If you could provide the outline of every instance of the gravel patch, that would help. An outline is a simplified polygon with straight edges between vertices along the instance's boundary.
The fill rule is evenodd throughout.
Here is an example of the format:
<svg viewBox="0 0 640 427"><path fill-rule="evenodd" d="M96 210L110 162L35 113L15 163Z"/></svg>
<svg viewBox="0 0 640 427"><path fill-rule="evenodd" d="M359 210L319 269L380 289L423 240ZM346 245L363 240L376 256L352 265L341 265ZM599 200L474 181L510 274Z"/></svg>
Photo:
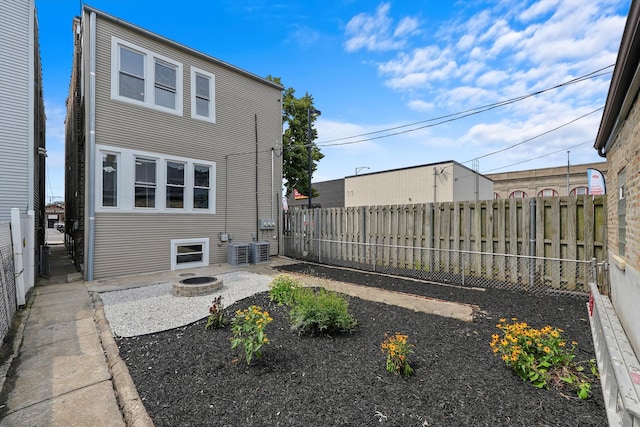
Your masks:
<svg viewBox="0 0 640 427"><path fill-rule="evenodd" d="M213 299L219 295L223 297L222 302L225 307L257 293L268 291L268 285L271 281L272 277L248 272L242 271L222 274L215 276L223 280L223 285L221 289L210 295L194 297L173 297L172 292L173 282L164 283L118 291L100 293L106 317L115 337L130 337L149 334L175 328L186 325L207 317L209 308Z"/></svg>

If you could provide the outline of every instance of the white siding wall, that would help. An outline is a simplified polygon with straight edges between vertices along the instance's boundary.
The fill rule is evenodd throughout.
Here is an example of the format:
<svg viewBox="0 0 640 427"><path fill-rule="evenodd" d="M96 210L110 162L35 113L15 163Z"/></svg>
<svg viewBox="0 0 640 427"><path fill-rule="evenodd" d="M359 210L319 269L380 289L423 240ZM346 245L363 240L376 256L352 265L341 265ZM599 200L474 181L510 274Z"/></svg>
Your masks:
<svg viewBox="0 0 640 427"><path fill-rule="evenodd" d="M96 213L94 278L171 269L170 240L175 239L210 238L210 263L223 263L227 261L227 244L219 241L219 233L232 233L236 242L271 241L271 254L277 254L277 232L257 232L257 218L270 218L272 214L274 194L279 193L282 173L282 157L275 157L272 181L271 147L281 142L281 91L221 65L115 24L98 16L97 24L96 93L96 144L215 162L217 172L211 183L215 183L216 214L186 213ZM111 57L112 35L183 64L183 115L171 114L117 100L111 99ZM215 97L216 123L191 119L191 65L215 75ZM256 114L257 118L258 184L256 189ZM88 30L88 20L85 16L85 35Z"/></svg>
<svg viewBox="0 0 640 427"><path fill-rule="evenodd" d="M10 209L15 207L20 209L21 213L26 213L27 209L33 209L33 188L29 165L33 141L33 111L31 107L33 74L33 30L34 8L33 1L4 0L1 7L0 18L0 191L0 221L10 221Z"/></svg>
<svg viewBox="0 0 640 427"><path fill-rule="evenodd" d="M453 201L487 200L493 199L493 182L490 180L472 170L457 164L453 164L454 177L453 196Z"/></svg>

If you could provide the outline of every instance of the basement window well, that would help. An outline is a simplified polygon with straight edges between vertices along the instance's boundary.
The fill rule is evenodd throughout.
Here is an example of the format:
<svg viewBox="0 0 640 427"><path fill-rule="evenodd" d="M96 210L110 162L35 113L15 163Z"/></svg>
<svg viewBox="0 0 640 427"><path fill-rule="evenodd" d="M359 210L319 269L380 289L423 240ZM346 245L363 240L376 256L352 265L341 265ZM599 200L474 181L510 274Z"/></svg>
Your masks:
<svg viewBox="0 0 640 427"><path fill-rule="evenodd" d="M209 238L202 238L200 239L177 239L171 240L171 270L209 266Z"/></svg>

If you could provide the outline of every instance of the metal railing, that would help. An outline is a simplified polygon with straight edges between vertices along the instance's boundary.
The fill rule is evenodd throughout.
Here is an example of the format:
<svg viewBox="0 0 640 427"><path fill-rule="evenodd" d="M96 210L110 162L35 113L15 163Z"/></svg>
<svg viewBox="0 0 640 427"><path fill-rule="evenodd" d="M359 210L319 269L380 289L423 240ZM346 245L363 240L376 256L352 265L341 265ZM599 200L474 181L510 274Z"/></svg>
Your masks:
<svg viewBox="0 0 640 427"><path fill-rule="evenodd" d="M407 246L358 243L321 239L313 239L284 236L284 254L293 258L315 262L415 278L437 282L454 284L462 286L522 290L544 294L565 292L586 295L589 291L589 285L592 274L600 274L602 286L606 283L603 273L606 269L603 263L575 260L445 249L422 248Z"/></svg>

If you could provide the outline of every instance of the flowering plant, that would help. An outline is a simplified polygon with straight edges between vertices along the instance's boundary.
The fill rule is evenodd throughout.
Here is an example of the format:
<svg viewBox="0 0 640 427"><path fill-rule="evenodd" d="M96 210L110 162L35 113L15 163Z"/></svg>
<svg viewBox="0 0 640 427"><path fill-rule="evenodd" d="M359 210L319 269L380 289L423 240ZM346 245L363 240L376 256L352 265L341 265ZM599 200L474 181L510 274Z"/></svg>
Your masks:
<svg viewBox="0 0 640 427"><path fill-rule="evenodd" d="M395 373L399 373L405 376L409 376L414 372L409 363L408 355L413 353L413 345L408 343L408 335L397 333L392 336L385 335L385 339L381 345L381 351L386 354L386 368L388 372Z"/></svg>
<svg viewBox="0 0 640 427"><path fill-rule="evenodd" d="M496 326L502 331L502 335L494 333L490 345L495 355L499 355L504 362L513 369L515 373L523 379L531 382L537 388L548 388L550 384L559 388L564 383L575 388L579 397L584 400L589 397L591 384L589 376L584 373L584 368L574 361L577 342L573 342L568 347L561 334L564 330L547 326L540 329L531 328L526 322L517 322L517 318L511 318L514 323L508 324L504 318ZM597 372L592 364L591 372L594 376Z"/></svg>
<svg viewBox="0 0 640 427"><path fill-rule="evenodd" d="M237 310L235 317L231 320L233 336L231 340L232 349L242 346L244 350L247 364L250 364L253 358L261 358L262 354L261 350L263 346L269 342L263 328L273 320L267 311L263 311L261 307L253 305L245 310Z"/></svg>
<svg viewBox="0 0 640 427"><path fill-rule="evenodd" d="M216 329L224 327L227 322L227 320L224 315L222 301L223 296L218 296L212 301L212 305L209 309L209 314L206 325L205 324L205 329L214 328Z"/></svg>

